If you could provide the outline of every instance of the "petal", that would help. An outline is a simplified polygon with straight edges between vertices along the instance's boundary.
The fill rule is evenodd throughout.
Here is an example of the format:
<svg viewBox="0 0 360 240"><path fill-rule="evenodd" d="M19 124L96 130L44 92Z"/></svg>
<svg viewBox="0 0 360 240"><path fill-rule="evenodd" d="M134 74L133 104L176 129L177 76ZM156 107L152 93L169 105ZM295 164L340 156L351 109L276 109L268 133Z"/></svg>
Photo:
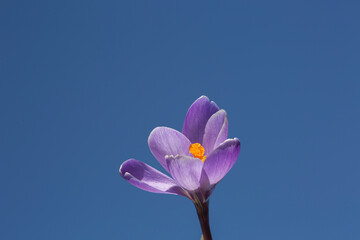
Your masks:
<svg viewBox="0 0 360 240"><path fill-rule="evenodd" d="M121 176L130 183L135 186L143 190L156 193L160 193L181 195L185 196L183 190L178 186L174 180L166 175L146 164L138 160L134 159L129 159L123 163L120 167L119 171Z"/></svg>
<svg viewBox="0 0 360 240"><path fill-rule="evenodd" d="M234 139L229 139L221 144L206 158L203 169L204 174L206 173L207 176L211 185L219 182L228 172L232 167L236 161L238 157L240 150L240 141L236 138Z"/></svg>
<svg viewBox="0 0 360 240"><path fill-rule="evenodd" d="M190 156L189 147L191 143L183 134L173 129L165 127L157 127L149 134L148 144L151 151L154 156L165 169L169 172L167 165L165 157L167 155L186 155Z"/></svg>
<svg viewBox="0 0 360 240"><path fill-rule="evenodd" d="M197 190L200 186L200 178L203 166L203 162L200 159L186 156L176 155L178 156L168 156L167 159L168 167L171 175L180 186L189 191Z"/></svg>
<svg viewBox="0 0 360 240"><path fill-rule="evenodd" d="M206 124L212 115L219 110L218 106L213 102L209 100L206 96L202 96L196 100L190 107L187 113L184 123L182 133L193 143L198 143L202 144L203 137L205 129Z"/></svg>
<svg viewBox="0 0 360 240"><path fill-rule="evenodd" d="M205 153L206 155L210 154L213 150L215 148L220 144L226 140L228 135L228 122L227 115L225 111L226 110L220 110L211 116L206 125L203 140L203 148L204 146L206 152Z"/></svg>

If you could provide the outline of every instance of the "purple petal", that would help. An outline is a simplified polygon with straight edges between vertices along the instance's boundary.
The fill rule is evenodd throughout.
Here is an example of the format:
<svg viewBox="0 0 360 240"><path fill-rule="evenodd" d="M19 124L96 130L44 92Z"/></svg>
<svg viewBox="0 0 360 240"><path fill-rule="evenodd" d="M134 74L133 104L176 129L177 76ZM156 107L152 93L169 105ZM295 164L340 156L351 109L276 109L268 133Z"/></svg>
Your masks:
<svg viewBox="0 0 360 240"><path fill-rule="evenodd" d="M206 174L209 180L210 184L215 184L219 182L228 172L232 167L236 161L238 157L240 150L240 141L236 138L234 139L229 139L224 142L217 147L206 159L204 165L203 170Z"/></svg>
<svg viewBox="0 0 360 240"><path fill-rule="evenodd" d="M184 123L182 133L193 143L198 143L202 144L206 124L209 119L213 114L219 110L218 106L213 102L209 100L206 96L202 96L195 101L190 107L187 113Z"/></svg>
<svg viewBox="0 0 360 240"><path fill-rule="evenodd" d="M166 175L146 164L138 160L134 159L129 159L123 163L120 167L119 171L121 176L130 183L135 186L143 190L156 193L160 193L181 195L185 196L183 190L177 185L175 181Z"/></svg>
<svg viewBox="0 0 360 240"><path fill-rule="evenodd" d="M207 155L211 153L216 147L227 139L228 133L228 121L226 112L223 110L219 110L219 111L212 115L208 121L205 128L205 131L203 139L203 148L204 146L206 152L204 153Z"/></svg>
<svg viewBox="0 0 360 240"><path fill-rule="evenodd" d="M151 132L148 140L148 144L151 151L154 156L164 168L169 172L165 157L167 155L182 155L191 156L189 151L190 141L181 133L173 129L165 127L157 127Z"/></svg>
<svg viewBox="0 0 360 240"><path fill-rule="evenodd" d="M203 162L200 159L186 156L181 156L168 156L167 159L168 167L171 175L180 186L189 191L197 190L200 186L200 178L203 166Z"/></svg>

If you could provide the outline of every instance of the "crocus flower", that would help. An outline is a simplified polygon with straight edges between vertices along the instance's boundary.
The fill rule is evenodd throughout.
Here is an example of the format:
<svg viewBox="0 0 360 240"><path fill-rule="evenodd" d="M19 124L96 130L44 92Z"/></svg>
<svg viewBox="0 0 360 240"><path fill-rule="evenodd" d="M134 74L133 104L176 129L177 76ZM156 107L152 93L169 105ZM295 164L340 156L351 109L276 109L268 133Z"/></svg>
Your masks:
<svg viewBox="0 0 360 240"><path fill-rule="evenodd" d="M157 127L150 134L148 141L149 148L154 156L163 167L171 176L166 175L152 167L136 159L130 159L124 162L120 167L120 173L122 177L130 183L139 188L149 192L180 195L188 198L194 202L200 221L203 232L204 240L211 239L211 235L208 220L208 201L209 197L216 185L228 172L237 160L240 150L240 142L237 138L231 139L227 139L228 135L228 121L226 112L205 96L202 96L195 101L188 110L183 126L182 133L171 128L165 127Z"/></svg>

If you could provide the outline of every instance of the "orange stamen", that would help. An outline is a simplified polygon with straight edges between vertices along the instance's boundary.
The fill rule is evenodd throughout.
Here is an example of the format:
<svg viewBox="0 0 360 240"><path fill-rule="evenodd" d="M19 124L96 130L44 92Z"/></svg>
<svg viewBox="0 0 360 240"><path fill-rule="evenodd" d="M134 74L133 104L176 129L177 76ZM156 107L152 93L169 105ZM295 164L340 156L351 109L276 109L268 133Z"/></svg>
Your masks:
<svg viewBox="0 0 360 240"><path fill-rule="evenodd" d="M205 150L203 146L201 144L197 143L194 143L190 145L189 149L190 153L192 153L195 158L199 158L200 159L204 162L207 156L204 156L205 152Z"/></svg>

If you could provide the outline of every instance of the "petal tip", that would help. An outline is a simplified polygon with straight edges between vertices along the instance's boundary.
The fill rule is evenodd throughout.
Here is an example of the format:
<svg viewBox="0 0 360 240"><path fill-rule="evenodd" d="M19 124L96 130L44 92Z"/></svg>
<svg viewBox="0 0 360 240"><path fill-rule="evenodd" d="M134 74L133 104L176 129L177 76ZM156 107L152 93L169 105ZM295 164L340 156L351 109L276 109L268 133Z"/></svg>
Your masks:
<svg viewBox="0 0 360 240"><path fill-rule="evenodd" d="M148 144L150 142L151 138L155 131L160 130L158 129L163 128L163 126L159 126L155 128L150 132L148 139Z"/></svg>
<svg viewBox="0 0 360 240"><path fill-rule="evenodd" d="M201 95L197 100L201 99L205 99L209 100L209 98L205 95Z"/></svg>
<svg viewBox="0 0 360 240"><path fill-rule="evenodd" d="M215 102L211 101L210 100L206 95L202 95L194 101L192 105L195 103L200 102L208 102L213 103Z"/></svg>
<svg viewBox="0 0 360 240"><path fill-rule="evenodd" d="M235 147L239 147L239 149L241 144L239 139L235 137L236 138L230 139L230 140L236 143L235 144L234 143Z"/></svg>
<svg viewBox="0 0 360 240"><path fill-rule="evenodd" d="M222 113L226 115L224 116L227 116L227 112L223 109L221 109L218 111Z"/></svg>
<svg viewBox="0 0 360 240"><path fill-rule="evenodd" d="M124 166L126 166L126 164L135 159L129 159L125 161L120 165L119 171L120 175L125 178L125 176L128 172L125 170L124 172Z"/></svg>
<svg viewBox="0 0 360 240"><path fill-rule="evenodd" d="M238 145L239 145L240 147L241 143L239 139L235 137L233 140L235 140L237 144Z"/></svg>
<svg viewBox="0 0 360 240"><path fill-rule="evenodd" d="M123 175L121 169L122 169L122 165L121 163L119 170L120 175Z"/></svg>

